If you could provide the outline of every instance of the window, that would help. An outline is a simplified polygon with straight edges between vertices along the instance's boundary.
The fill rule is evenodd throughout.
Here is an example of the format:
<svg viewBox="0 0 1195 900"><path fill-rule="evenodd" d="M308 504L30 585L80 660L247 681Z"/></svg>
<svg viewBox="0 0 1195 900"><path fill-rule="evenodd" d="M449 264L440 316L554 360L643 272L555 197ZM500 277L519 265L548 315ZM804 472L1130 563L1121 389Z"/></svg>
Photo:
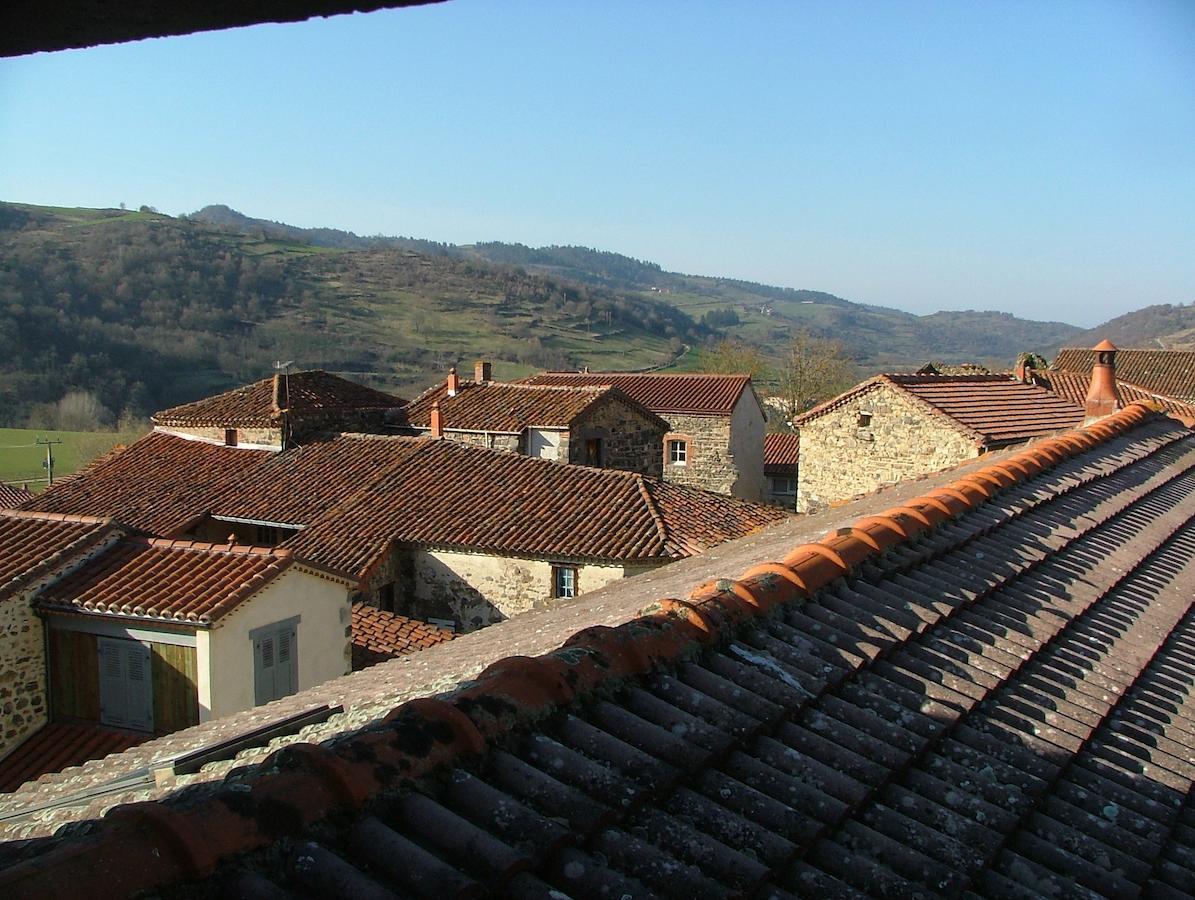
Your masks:
<svg viewBox="0 0 1195 900"><path fill-rule="evenodd" d="M235 447L238 443L238 433L236 428L226 428L224 431L224 442L226 446Z"/></svg>
<svg viewBox="0 0 1195 900"><path fill-rule="evenodd" d="M276 546L280 541L280 536L279 529L272 526L256 525L256 543L260 546Z"/></svg>
<svg viewBox="0 0 1195 900"><path fill-rule="evenodd" d="M796 478L788 476L771 476L772 484L772 495L779 498L790 498L795 497L796 491Z"/></svg>
<svg viewBox="0 0 1195 900"><path fill-rule="evenodd" d="M571 598L576 596L577 590L577 567L563 566L553 566L553 597L560 598Z"/></svg>
<svg viewBox="0 0 1195 900"><path fill-rule="evenodd" d="M857 427L862 428L867 428L871 426L872 416L871 412L859 412L857 418Z"/></svg>
<svg viewBox="0 0 1195 900"><path fill-rule="evenodd" d="M97 642L99 655L100 723L111 726L148 731L153 730L153 700L150 651L148 646L133 640L99 638Z"/></svg>
<svg viewBox="0 0 1195 900"><path fill-rule="evenodd" d="M388 612L395 612L395 586L394 582L389 582L378 589L377 596L379 609Z"/></svg>
<svg viewBox="0 0 1195 900"><path fill-rule="evenodd" d="M254 658L254 680L255 704L260 705L293 694L298 690L297 665L297 626L300 619L297 615L291 619L256 629L250 632Z"/></svg>
<svg viewBox="0 0 1195 900"><path fill-rule="evenodd" d="M668 441L668 462L670 465L681 466L687 465L688 457L688 441L681 439L673 439Z"/></svg>
<svg viewBox="0 0 1195 900"><path fill-rule="evenodd" d="M585 465L593 467L602 467L602 438L589 438L585 440Z"/></svg>

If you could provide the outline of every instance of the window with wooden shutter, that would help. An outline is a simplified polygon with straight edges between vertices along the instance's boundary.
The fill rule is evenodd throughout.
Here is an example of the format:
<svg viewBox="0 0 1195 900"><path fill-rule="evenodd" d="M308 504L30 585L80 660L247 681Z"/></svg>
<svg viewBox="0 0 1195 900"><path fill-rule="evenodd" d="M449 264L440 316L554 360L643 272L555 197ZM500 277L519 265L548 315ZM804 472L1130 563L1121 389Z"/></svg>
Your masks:
<svg viewBox="0 0 1195 900"><path fill-rule="evenodd" d="M298 618L251 631L254 659L254 682L255 704L260 705L296 692L298 688L297 665L297 630Z"/></svg>
<svg viewBox="0 0 1195 900"><path fill-rule="evenodd" d="M153 697L149 647L136 641L117 639L100 639L98 643L100 675L100 722L109 726L149 731L153 730Z"/></svg>

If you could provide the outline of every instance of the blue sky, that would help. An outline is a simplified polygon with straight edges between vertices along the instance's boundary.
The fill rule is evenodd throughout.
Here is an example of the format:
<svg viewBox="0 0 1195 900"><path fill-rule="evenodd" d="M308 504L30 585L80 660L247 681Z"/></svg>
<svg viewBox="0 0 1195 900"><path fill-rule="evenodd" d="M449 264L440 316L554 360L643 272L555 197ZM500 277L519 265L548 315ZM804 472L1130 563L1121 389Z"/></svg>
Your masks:
<svg viewBox="0 0 1195 900"><path fill-rule="evenodd" d="M304 225L466 242L485 240L583 244L652 260L668 269L829 291L849 299L919 312L974 308L1089 325L1151 303L1195 301L1195 2L943 2L486 2L453 0L440 5L0 60L0 199L69 206L151 205L172 215L223 202L250 215Z"/></svg>

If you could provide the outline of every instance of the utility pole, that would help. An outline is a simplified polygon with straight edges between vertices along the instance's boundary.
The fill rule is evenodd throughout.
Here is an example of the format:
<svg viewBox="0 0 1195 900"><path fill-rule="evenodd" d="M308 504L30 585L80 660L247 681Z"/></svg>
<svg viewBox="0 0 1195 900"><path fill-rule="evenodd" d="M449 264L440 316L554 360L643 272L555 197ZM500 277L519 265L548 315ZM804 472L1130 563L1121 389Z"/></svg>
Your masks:
<svg viewBox="0 0 1195 900"><path fill-rule="evenodd" d="M61 439L46 439L44 440L39 438L34 442L38 445L44 445L46 448L46 459L44 466L47 471L47 485L52 487L53 481L53 469L54 461L51 446L64 443Z"/></svg>

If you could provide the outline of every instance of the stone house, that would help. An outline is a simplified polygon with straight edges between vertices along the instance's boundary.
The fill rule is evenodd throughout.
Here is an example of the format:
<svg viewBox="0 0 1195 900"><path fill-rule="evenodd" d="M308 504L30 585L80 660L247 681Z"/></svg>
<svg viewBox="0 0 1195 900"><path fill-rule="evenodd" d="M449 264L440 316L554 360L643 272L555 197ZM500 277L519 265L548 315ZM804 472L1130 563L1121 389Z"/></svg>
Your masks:
<svg viewBox="0 0 1195 900"><path fill-rule="evenodd" d="M767 484L766 502L795 510L800 446L799 434L771 433L764 436L764 472Z"/></svg>
<svg viewBox="0 0 1195 900"><path fill-rule="evenodd" d="M185 436L211 443L255 449L282 450L328 434L343 431L383 432L390 423L400 420L404 400L319 370L313 370L273 376L223 393L154 413L152 420L155 431Z"/></svg>
<svg viewBox="0 0 1195 900"><path fill-rule="evenodd" d="M887 374L876 376L795 419L800 436L800 464L798 473L796 509L808 513L890 484L932 473L998 448L1028 441L1083 422L1084 409L1040 387L1002 375L921 375Z"/></svg>
<svg viewBox="0 0 1195 900"><path fill-rule="evenodd" d="M5 556L4 588L0 605L0 670L0 697L6 725L0 744L0 756L51 721L149 734L167 733L273 700L346 673L351 663L346 627L350 620L349 591L356 581L300 560L287 549L157 539L138 535L112 519L26 512L0 513L0 544Z"/></svg>
<svg viewBox="0 0 1195 900"><path fill-rule="evenodd" d="M92 466L80 477L41 494L32 502L42 510L106 515L163 538L280 546L316 565L352 576L370 605L466 631L511 616L557 596L568 597L702 550L785 518L785 511L623 471L564 465L448 440L411 436L343 435L278 452L220 446L156 432Z"/></svg>
<svg viewBox="0 0 1195 900"><path fill-rule="evenodd" d="M415 432L489 448L578 465L627 470L659 479L663 470L661 447L669 424L619 390L608 386L540 386L493 382L489 363L477 362L474 381L460 380L453 369L445 380L419 396L406 407L407 424Z"/></svg>
<svg viewBox="0 0 1195 900"><path fill-rule="evenodd" d="M664 480L758 502L764 497L763 448L766 414L748 375L601 373L546 372L525 380L527 384L581 387L599 385L614 386L668 423L662 450Z"/></svg>

